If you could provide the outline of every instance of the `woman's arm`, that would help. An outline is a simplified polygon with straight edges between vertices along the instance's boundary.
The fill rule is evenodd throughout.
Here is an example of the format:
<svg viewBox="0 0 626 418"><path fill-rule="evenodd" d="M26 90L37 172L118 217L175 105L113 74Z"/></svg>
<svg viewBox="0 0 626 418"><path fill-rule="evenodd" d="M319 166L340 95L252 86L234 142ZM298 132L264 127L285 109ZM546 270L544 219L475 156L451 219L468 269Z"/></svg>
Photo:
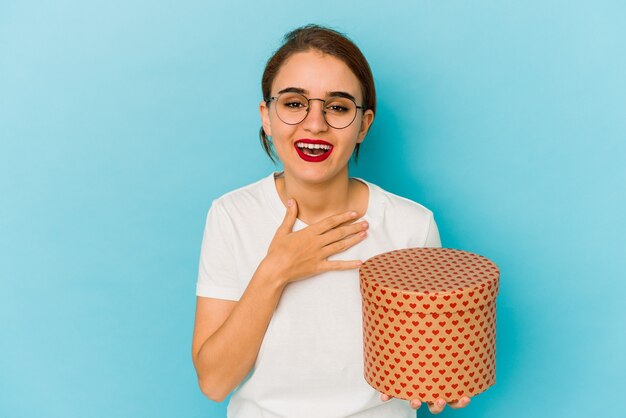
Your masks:
<svg viewBox="0 0 626 418"><path fill-rule="evenodd" d="M326 271L358 268L361 264L360 260L340 261L327 261L328 257L346 250L364 239L368 225L364 222L353 223L358 215L353 212L332 216L297 232L292 231L297 215L297 204L290 200L284 221L278 229L270 245L267 255L256 270L240 300L236 302L210 298L198 297L192 349L192 354L200 388L206 396L215 401L222 401L245 377L253 366L267 328L284 288L289 282L306 278Z"/></svg>
<svg viewBox="0 0 626 418"><path fill-rule="evenodd" d="M198 297L192 346L193 361L197 372L199 385L203 393L212 400L220 402L240 383L253 366L266 330L282 292L282 287L259 269L252 278L248 287L238 302L202 297Z"/></svg>

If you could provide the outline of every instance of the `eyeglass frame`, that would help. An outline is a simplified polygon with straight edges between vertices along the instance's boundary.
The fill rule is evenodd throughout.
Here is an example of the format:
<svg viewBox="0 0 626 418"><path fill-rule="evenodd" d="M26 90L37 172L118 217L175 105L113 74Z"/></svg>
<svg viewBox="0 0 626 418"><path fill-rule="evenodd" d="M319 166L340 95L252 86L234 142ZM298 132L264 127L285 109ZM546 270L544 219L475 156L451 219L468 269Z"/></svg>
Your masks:
<svg viewBox="0 0 626 418"><path fill-rule="evenodd" d="M281 95L286 94L297 94L301 96L307 100L307 105L306 114L302 120L296 123L289 123L284 121L280 116L277 108L277 115L280 120L284 123L288 125L293 126L297 125L303 122L309 114L311 108L310 101L315 100L322 102L322 112L325 123L329 126L334 129L344 129L348 127L353 123L356 118L359 109L364 110L365 108L363 105L359 106L353 98L344 96L345 95L338 96L349 100L353 102L355 106L356 110L353 119L345 126L341 128L337 128L333 126L327 121L326 116L326 111L324 107L326 100L319 98L309 98L302 93L292 92L284 91L286 92L279 93L278 96L271 96L265 99L266 104L269 106L269 103L273 101L276 102Z"/></svg>

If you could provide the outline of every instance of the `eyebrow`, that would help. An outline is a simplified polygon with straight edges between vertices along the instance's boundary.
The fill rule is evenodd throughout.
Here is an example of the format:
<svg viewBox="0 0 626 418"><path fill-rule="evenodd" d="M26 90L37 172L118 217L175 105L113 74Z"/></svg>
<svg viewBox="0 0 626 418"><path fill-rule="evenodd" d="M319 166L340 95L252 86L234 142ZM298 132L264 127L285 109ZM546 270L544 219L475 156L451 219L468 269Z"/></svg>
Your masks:
<svg viewBox="0 0 626 418"><path fill-rule="evenodd" d="M327 97L341 97L349 99L356 103L356 98L352 94L342 91L332 91L327 93ZM295 87L288 87L281 90L277 94L288 93L286 92L296 93L304 95L309 94L309 91L301 88Z"/></svg>

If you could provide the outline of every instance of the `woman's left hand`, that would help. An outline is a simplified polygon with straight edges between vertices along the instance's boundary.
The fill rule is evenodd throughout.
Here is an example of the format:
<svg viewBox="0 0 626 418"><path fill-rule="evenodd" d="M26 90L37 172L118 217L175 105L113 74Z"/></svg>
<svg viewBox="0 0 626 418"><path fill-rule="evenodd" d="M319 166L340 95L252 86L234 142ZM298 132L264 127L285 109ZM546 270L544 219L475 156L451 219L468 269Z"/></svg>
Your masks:
<svg viewBox="0 0 626 418"><path fill-rule="evenodd" d="M439 398L433 403L427 403L429 409L432 414L437 414L441 413L444 409L446 405L446 400ZM458 401L449 403L448 406L454 409L458 409L466 407L471 401L471 398L467 396L462 396ZM423 403L419 400L412 400L408 403L410 403L411 408L418 410ZM393 398L385 394L381 394L381 401L387 401Z"/></svg>

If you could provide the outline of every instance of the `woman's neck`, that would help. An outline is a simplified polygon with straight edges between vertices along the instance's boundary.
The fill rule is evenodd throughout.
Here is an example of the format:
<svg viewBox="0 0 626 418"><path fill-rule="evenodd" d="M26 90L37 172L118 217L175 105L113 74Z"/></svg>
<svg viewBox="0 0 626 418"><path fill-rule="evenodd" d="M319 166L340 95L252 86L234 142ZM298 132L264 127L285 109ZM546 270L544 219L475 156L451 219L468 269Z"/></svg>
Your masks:
<svg viewBox="0 0 626 418"><path fill-rule="evenodd" d="M304 182L286 173L276 179L276 185L280 198L285 204L290 197L296 200L298 207L298 218L309 225L318 222L324 218L350 210L356 210L362 217L367 207L367 195L363 199L363 188L367 187L359 181L351 181L346 170L345 175L337 176L328 182L320 183L314 183Z"/></svg>

